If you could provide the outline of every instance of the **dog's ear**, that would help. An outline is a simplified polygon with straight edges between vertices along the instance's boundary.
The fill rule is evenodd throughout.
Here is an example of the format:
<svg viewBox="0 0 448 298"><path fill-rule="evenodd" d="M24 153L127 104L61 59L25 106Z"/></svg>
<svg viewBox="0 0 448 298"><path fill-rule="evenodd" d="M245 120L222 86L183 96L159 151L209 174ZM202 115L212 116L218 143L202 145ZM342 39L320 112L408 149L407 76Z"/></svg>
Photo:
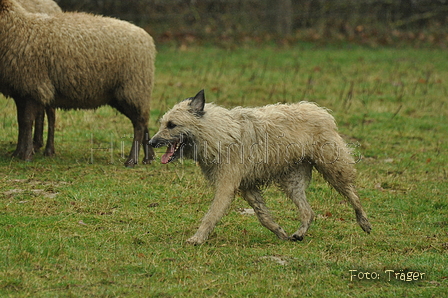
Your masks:
<svg viewBox="0 0 448 298"><path fill-rule="evenodd" d="M205 100L204 90L200 90L191 101L189 105L195 112L201 112L204 110Z"/></svg>
<svg viewBox="0 0 448 298"><path fill-rule="evenodd" d="M205 99L204 90L200 90L195 96L196 97L191 98L191 101L189 105L191 109L189 110L192 112L196 115L201 116L203 116L205 112L204 113Z"/></svg>

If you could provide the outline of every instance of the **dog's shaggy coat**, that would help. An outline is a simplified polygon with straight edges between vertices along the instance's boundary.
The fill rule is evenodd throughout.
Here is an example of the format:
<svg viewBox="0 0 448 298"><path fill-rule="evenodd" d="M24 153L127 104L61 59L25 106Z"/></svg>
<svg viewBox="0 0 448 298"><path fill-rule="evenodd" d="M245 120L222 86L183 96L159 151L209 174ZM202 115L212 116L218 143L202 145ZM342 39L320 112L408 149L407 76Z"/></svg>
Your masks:
<svg viewBox="0 0 448 298"><path fill-rule="evenodd" d="M196 234L186 241L192 244L200 244L204 242L217 223L225 213L236 193L240 192L243 197L253 208L261 224L273 232L281 239L302 240L315 215L306 199L305 191L311 179L312 170L314 166L336 190L348 199L355 211L358 223L365 232L370 233L371 227L353 185L356 174L354 166L355 162L350 150L338 133L334 118L326 110L312 103L304 102L293 104L278 104L255 108L245 108L239 107L229 110L213 104L205 104L204 92L200 91L194 98L189 98L177 104L161 118L160 131L150 140L150 145L155 147L168 146L166 153L161 158L162 163L167 163L179 158L191 158L198 162L205 176L215 187L215 197ZM262 197L260 187L272 182L276 183L298 207L302 226L290 236L272 219Z"/></svg>

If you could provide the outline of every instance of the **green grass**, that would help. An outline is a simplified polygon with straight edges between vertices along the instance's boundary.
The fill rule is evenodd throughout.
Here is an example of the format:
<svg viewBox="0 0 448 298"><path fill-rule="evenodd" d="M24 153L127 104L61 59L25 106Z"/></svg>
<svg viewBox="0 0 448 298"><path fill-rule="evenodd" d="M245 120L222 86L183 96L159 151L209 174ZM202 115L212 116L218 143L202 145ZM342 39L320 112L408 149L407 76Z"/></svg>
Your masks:
<svg viewBox="0 0 448 298"><path fill-rule="evenodd" d="M303 243L282 242L260 225L254 215L243 215L238 211L249 206L239 197L205 244L197 247L187 246L184 240L193 235L213 196L196 165L191 161L166 165L156 162L150 166L139 165L134 169L123 168L122 163L130 147L132 130L130 121L107 106L94 111L57 111L56 158L46 158L37 152L33 162L24 162L9 157L17 142L17 124L13 100L0 97L0 281L0 297L267 297L443 297L448 287L448 194L447 171L448 61L444 50L415 49L315 48L298 46L290 48L241 48L230 51L216 48L193 48L182 51L167 47L159 49L150 131L157 132L157 118L175 103L205 88L207 99L224 106L257 106L278 102L313 101L332 110L347 141L353 145L362 158L357 167L359 174L357 183L362 202L373 226L373 232L368 236L357 226L353 212L341 197L316 174L307 195L317 217ZM267 203L280 224L291 234L299 225L295 208L276 188L268 188L265 193ZM425 277L418 281L389 280L385 270L421 272ZM378 280L351 280L351 270L380 274Z"/></svg>

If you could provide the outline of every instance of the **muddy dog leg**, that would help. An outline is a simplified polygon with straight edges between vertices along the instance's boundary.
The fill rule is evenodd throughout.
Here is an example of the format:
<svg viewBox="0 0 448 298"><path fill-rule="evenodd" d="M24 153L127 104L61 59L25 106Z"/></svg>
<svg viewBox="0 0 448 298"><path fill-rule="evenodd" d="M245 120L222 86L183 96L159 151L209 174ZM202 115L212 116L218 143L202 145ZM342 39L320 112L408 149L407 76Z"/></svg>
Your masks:
<svg viewBox="0 0 448 298"><path fill-rule="evenodd" d="M268 209L265 204L262 195L258 189L251 189L247 190L243 190L242 193L243 198L245 199L254 210L261 224L272 232L277 235L277 237L283 240L287 240L288 236L282 227L275 222L271 216Z"/></svg>
<svg viewBox="0 0 448 298"><path fill-rule="evenodd" d="M348 198L349 201L355 211L357 221L360 226L366 233L370 233L372 228L370 223L365 212L362 207L360 200L353 185L345 185L347 186L341 188L339 187L335 188L343 195Z"/></svg>
<svg viewBox="0 0 448 298"><path fill-rule="evenodd" d="M213 230L216 225L225 214L226 211L229 207L235 195L236 187L230 187L227 185L225 185L217 188L214 199L211 206L209 210L202 220L201 224L194 236L193 236L187 240L188 244L198 245L203 243L207 239L209 235Z"/></svg>
<svg viewBox="0 0 448 298"><path fill-rule="evenodd" d="M334 163L329 163L321 165L319 163L316 167L318 171L322 174L325 180L331 185L341 194L347 198L352 206L355 212L358 223L365 232L370 233L372 228L370 223L365 212L362 207L361 203L356 191L355 187L353 183L355 175L355 171L352 164L338 161ZM344 159L348 161L348 158Z"/></svg>
<svg viewBox="0 0 448 298"><path fill-rule="evenodd" d="M303 163L287 175L286 175L282 181L279 181L280 186L286 194L294 203L297 207L299 211L299 215L301 222L301 226L289 239L293 241L302 241L304 236L309 228L314 218L314 213L311 207L307 201L305 192L308 186L311 179L312 171L312 166L307 163Z"/></svg>

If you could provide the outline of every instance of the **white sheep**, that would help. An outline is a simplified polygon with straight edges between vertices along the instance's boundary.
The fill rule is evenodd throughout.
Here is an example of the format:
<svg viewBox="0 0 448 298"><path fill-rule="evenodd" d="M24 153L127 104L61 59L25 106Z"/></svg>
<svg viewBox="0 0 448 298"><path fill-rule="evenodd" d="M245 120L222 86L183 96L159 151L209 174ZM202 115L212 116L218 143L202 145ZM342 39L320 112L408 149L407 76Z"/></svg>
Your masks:
<svg viewBox="0 0 448 298"><path fill-rule="evenodd" d="M51 0L18 0L17 2L24 8L29 12L34 13L38 13L53 14L62 12L62 10L55 1Z"/></svg>
<svg viewBox="0 0 448 298"><path fill-rule="evenodd" d="M29 12L34 13L39 13L52 14L61 13L62 10L55 1L51 0L19 0L19 2L23 8ZM55 113L55 108L47 107L46 109L48 121L48 132L47 145L44 154L51 157L54 153L54 135ZM42 108L37 114L35 124L33 143L34 150L40 149L43 145L43 137L45 109Z"/></svg>
<svg viewBox="0 0 448 298"><path fill-rule="evenodd" d="M117 109L132 121L134 129L134 138L130 154L124 165L132 167L138 162L139 146L144 145L144 154L143 163L148 163L153 159L154 153L148 144L150 138L148 128L150 101L154 80L154 63L156 51L152 37L142 29L127 22L111 18L82 13L61 13L52 15L29 13L15 0L0 0L0 92L15 99L18 111L19 133L15 155L24 160L30 160L33 154L32 127L38 111L45 107L68 109L94 109L104 105L109 105Z"/></svg>

